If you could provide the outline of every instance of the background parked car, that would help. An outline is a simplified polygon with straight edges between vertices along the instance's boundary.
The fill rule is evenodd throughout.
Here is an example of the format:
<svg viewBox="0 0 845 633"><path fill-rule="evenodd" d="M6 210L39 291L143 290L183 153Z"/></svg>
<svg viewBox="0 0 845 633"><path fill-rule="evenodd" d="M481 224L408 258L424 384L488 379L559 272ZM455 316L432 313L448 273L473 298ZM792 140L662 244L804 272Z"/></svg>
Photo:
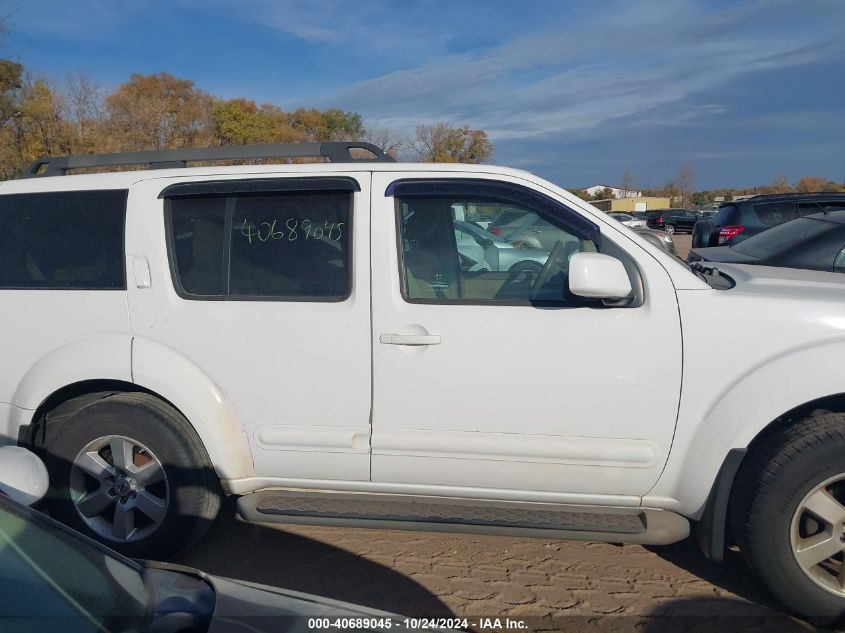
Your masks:
<svg viewBox="0 0 845 633"><path fill-rule="evenodd" d="M845 272L845 211L834 211L829 213L821 213L795 219L753 236L732 246L721 246L692 249L687 261L707 261L731 263L742 263L837 272Z"/></svg>
<svg viewBox="0 0 845 633"><path fill-rule="evenodd" d="M665 231L671 235L677 232L692 232L695 224L702 216L700 212L679 208L671 208L669 209L659 209L646 212L646 219L648 227Z"/></svg>
<svg viewBox="0 0 845 633"><path fill-rule="evenodd" d="M615 212L607 214L612 218L631 228L643 228L647 227L647 222L645 218L639 217L625 213Z"/></svg>
<svg viewBox="0 0 845 633"><path fill-rule="evenodd" d="M762 232L791 220L824 211L845 210L845 193L813 193L811 194L783 194L761 195L738 201L733 201L722 204L712 220L705 219L696 224L693 231L692 248L720 246L731 246Z"/></svg>
<svg viewBox="0 0 845 633"><path fill-rule="evenodd" d="M502 271L520 270L539 273L549 256L549 251L526 247L519 247L492 234L472 222L456 220L454 222L457 245L459 253L462 257L475 262L474 266L469 266L464 270L479 270ZM465 265L468 266L470 262L466 261Z"/></svg>
<svg viewBox="0 0 845 633"><path fill-rule="evenodd" d="M673 256L677 256L676 248L672 236L666 232L648 228L636 227L631 229L648 241L664 250Z"/></svg>
<svg viewBox="0 0 845 633"><path fill-rule="evenodd" d="M492 234L510 243L532 247L550 252L558 240L558 232L544 219L534 213L526 213L524 209L505 209L496 219L492 221L487 230Z"/></svg>

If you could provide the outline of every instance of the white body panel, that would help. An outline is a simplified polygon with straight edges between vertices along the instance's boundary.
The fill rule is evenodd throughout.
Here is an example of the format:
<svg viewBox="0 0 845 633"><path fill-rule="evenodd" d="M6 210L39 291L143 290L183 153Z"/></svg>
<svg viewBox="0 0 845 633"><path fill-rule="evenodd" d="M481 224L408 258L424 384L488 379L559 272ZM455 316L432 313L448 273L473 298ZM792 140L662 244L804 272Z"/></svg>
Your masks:
<svg viewBox="0 0 845 633"><path fill-rule="evenodd" d="M277 486L625 506L639 503L698 517L723 459L731 448L743 448L778 415L817 398L845 392L838 367L845 349L845 275L719 265L740 283L733 290L713 290L675 259L570 193L525 172L488 166L448 165L353 165L312 164L182 169L29 179L0 183L0 193L129 188L126 240L128 291L0 291L0 444L16 441L18 430L49 395L71 383L99 379L132 381L172 402L196 429L226 487L237 494ZM517 306L427 305L406 303L400 295L393 201L383 195L387 184L400 177L496 178L536 189L585 215L637 262L645 282L645 305L632 309L537 309ZM354 198L353 293L344 303L184 301L172 289L159 191L175 182L292 175L345 175L358 179L362 190ZM442 344L418 349L378 343L380 334L440 335Z"/></svg>
<svg viewBox="0 0 845 633"><path fill-rule="evenodd" d="M27 409L34 409L49 395L60 388L79 381L104 378L131 381L129 317L125 291L51 290L0 290L0 347L3 351L0 367L0 401Z"/></svg>
<svg viewBox="0 0 845 633"><path fill-rule="evenodd" d="M648 297L642 307L611 309L571 308L545 309L523 306L411 304L401 297L393 199L382 194L397 175L373 174L373 339L387 333L438 335L442 343L421 348L373 343L374 384L372 481L587 494L639 495L653 486L666 460L676 420L681 370L681 333L674 289L665 270L622 235L613 238L638 254ZM423 172L402 174L405 179L431 177ZM653 346L648 339L661 337L663 345ZM521 184L519 179L499 178Z"/></svg>
<svg viewBox="0 0 845 633"><path fill-rule="evenodd" d="M816 399L845 392L845 387L839 367L845 351L845 275L755 266L719 264L719 268L739 283L729 291L678 292L684 331L684 387L677 431L667 467L659 482L643 501L647 505L656 505L695 517L699 516L720 466L730 449L745 447L768 424L791 409Z"/></svg>
<svg viewBox="0 0 845 633"><path fill-rule="evenodd" d="M129 299L136 346L135 368L143 361L137 356L146 341L161 347L193 368L187 372L174 362L145 363L143 374L161 388L193 371L205 377L197 382L213 385L232 412L222 429L211 427L200 434L225 434L229 441L215 441L222 451L246 448L234 440L238 435L247 438L255 473L262 476L365 480L369 478L370 342L369 268L354 265L353 293L347 300L335 303L287 301L214 301L182 299L175 293L168 264L162 201L157 196L173 180L159 179L137 184L130 191L127 231L127 253L132 257L144 257L149 263L151 284L130 284ZM369 174L359 175L361 191L354 194L352 253L366 255L369 249ZM227 478L246 475L233 462L234 469L225 468Z"/></svg>

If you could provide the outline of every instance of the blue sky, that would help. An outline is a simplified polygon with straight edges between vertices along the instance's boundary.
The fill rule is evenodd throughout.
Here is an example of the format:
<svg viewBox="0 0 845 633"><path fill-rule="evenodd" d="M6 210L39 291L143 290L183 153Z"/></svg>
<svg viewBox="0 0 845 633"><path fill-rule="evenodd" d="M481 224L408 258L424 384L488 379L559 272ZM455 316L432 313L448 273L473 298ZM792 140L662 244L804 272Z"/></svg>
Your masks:
<svg viewBox="0 0 845 633"><path fill-rule="evenodd" d="M10 30L0 54L18 59L32 71L60 82L67 72L87 72L105 91L116 87L134 73L170 72L221 98L242 97L292 108L299 106L334 107L360 112L367 124L409 133L417 124L444 121L485 129L495 144L495 163L528 169L566 187L618 182L624 169L632 170L640 187L664 184L683 163L695 168L698 188L763 184L782 174L794 181L807 174L843 182L845 170L845 0L665 0L567 2L516 0L357 0L72 0L0 0Z"/></svg>

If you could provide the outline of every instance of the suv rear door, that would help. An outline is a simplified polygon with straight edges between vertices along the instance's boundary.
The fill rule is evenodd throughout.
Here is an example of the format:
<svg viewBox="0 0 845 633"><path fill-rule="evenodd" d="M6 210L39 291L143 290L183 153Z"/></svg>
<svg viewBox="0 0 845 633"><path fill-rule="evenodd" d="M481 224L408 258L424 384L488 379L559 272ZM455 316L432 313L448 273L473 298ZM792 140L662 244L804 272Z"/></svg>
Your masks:
<svg viewBox="0 0 845 633"><path fill-rule="evenodd" d="M369 242L369 172L325 175L320 173L181 179L154 179L136 184L130 191L126 248L131 258L149 265L149 282L139 278L130 283L129 299L134 345L133 362L153 346L163 346L187 360L217 384L230 399L244 434L249 438L256 475L309 479L369 480L369 420L371 400ZM353 253L364 258L353 262Z"/></svg>

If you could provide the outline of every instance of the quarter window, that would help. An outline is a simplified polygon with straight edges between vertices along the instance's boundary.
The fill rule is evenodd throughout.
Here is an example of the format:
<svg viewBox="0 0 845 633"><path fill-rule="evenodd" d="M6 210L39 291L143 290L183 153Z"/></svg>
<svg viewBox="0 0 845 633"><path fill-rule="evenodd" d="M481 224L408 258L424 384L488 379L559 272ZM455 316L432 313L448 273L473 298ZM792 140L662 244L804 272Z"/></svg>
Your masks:
<svg viewBox="0 0 845 633"><path fill-rule="evenodd" d="M177 286L186 298L250 299L271 298L283 300L342 300L350 294L351 192L297 191L271 194L246 194L223 197L191 197L169 200L168 219L174 274Z"/></svg>
<svg viewBox="0 0 845 633"><path fill-rule="evenodd" d="M0 197L0 289L113 290L126 289L124 245L126 190L108 190L4 195Z"/></svg>

